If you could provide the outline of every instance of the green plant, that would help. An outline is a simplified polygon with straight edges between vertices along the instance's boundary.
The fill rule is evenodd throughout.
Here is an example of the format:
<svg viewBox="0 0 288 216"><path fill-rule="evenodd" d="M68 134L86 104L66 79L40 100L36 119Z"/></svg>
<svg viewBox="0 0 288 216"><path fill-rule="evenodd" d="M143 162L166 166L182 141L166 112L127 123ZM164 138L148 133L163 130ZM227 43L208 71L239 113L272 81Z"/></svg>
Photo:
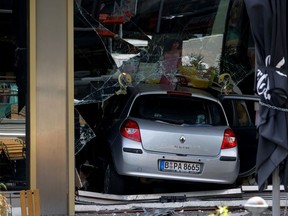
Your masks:
<svg viewBox="0 0 288 216"><path fill-rule="evenodd" d="M199 55L191 54L190 57L191 59L190 64L198 69L202 69L201 66L202 66L201 64L203 61L202 62L203 58L205 57L200 54Z"/></svg>

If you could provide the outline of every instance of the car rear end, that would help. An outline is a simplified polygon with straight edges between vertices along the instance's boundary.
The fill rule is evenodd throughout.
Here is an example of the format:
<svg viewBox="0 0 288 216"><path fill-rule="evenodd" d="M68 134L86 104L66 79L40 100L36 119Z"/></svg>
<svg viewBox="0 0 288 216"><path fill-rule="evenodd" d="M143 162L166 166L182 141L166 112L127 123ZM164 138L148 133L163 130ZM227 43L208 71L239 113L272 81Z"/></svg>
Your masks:
<svg viewBox="0 0 288 216"><path fill-rule="evenodd" d="M119 134L114 139L112 151L115 167L119 175L160 179L210 183L231 184L236 180L239 170L239 161L238 156L237 141L233 132L229 127L221 104L213 97L203 92L166 91L161 90L153 91L139 92L132 101L130 107L120 127Z"/></svg>

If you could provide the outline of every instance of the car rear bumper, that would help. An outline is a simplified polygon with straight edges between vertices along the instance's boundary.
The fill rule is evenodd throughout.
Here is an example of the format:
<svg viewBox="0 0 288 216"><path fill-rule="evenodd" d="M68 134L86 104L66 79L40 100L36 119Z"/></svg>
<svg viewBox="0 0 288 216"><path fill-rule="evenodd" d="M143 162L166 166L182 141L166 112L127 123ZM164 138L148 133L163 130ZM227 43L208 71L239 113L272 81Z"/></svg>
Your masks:
<svg viewBox="0 0 288 216"><path fill-rule="evenodd" d="M130 149L129 151L122 151L122 153L114 157L115 166L118 174L128 176L151 178L155 179L172 180L186 181L193 182L214 183L223 184L231 184L235 182L238 176L239 170L239 161L235 154L231 151L222 151L221 154L216 157L183 156L162 154L153 152L147 152L142 149L134 150L134 151ZM200 173L190 173L160 171L160 160L164 159L170 161L176 161L187 162L200 163L202 168Z"/></svg>

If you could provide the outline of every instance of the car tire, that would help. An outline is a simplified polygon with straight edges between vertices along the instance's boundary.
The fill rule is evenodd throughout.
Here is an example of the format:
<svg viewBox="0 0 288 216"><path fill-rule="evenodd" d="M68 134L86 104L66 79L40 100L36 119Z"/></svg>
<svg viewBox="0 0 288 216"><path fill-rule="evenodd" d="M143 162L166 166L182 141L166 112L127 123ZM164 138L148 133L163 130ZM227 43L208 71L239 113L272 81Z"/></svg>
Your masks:
<svg viewBox="0 0 288 216"><path fill-rule="evenodd" d="M118 194L120 195L125 193L125 184L124 177L120 175L116 172L115 168L112 162L107 164L104 177L104 188L103 192L107 194Z"/></svg>

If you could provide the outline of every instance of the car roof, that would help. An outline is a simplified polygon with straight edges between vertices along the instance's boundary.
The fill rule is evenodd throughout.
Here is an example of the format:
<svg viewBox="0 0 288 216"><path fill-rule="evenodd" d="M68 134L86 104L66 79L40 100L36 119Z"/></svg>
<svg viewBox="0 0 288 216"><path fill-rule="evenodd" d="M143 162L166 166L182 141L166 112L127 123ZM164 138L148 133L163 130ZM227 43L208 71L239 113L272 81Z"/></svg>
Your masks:
<svg viewBox="0 0 288 216"><path fill-rule="evenodd" d="M212 95L208 89L202 89L190 87L186 87L169 85L153 84L148 84L142 83L132 88L132 92L135 94L147 94L151 93L152 94L159 93L163 93L168 91L179 92L183 92L190 93L194 96L195 96L212 99L213 100L219 100L214 96Z"/></svg>

